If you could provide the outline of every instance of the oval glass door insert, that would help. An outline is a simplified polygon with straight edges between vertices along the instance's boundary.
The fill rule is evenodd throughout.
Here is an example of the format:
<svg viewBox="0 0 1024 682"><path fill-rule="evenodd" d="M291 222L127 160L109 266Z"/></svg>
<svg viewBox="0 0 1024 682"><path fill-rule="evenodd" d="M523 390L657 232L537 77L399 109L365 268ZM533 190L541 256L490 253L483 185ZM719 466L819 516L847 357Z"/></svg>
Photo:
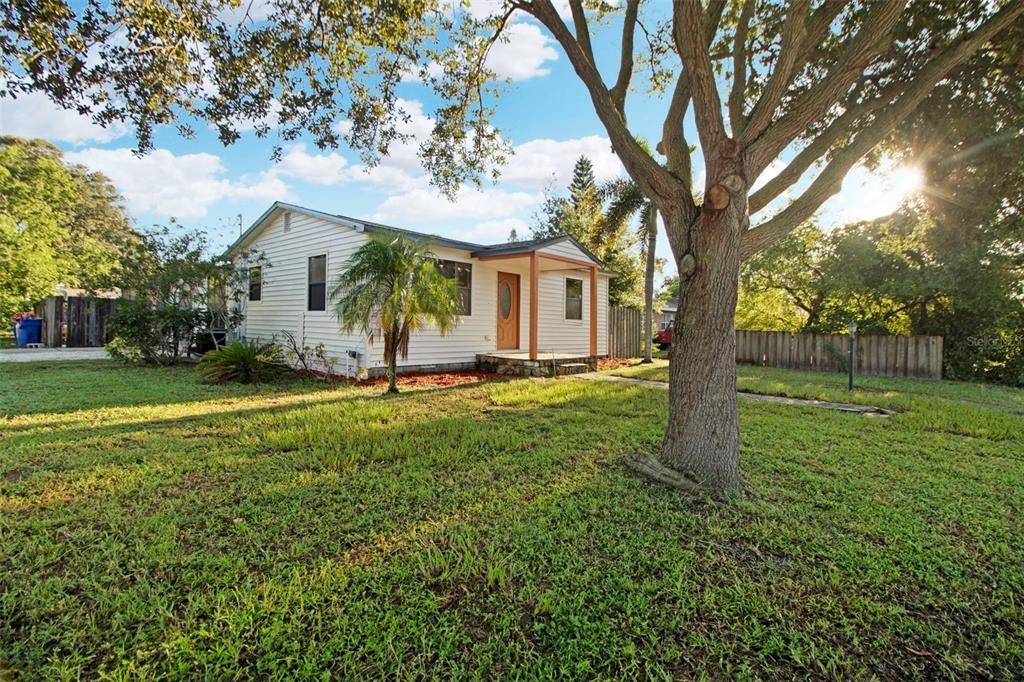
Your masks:
<svg viewBox="0 0 1024 682"><path fill-rule="evenodd" d="M507 281L503 281L499 288L499 307L501 316L503 320L507 320L510 318L512 302L512 294L510 285Z"/></svg>

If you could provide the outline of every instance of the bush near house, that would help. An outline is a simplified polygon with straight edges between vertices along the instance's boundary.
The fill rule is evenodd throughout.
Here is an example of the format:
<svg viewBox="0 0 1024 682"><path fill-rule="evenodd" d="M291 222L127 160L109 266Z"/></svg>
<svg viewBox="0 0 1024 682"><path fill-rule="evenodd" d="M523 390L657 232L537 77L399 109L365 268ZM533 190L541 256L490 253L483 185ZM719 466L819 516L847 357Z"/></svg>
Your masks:
<svg viewBox="0 0 1024 682"><path fill-rule="evenodd" d="M210 383L261 383L277 378L289 369L287 365L281 348L274 343L264 344L254 340L241 340L231 342L219 348L207 352L198 363L197 370L204 380Z"/></svg>

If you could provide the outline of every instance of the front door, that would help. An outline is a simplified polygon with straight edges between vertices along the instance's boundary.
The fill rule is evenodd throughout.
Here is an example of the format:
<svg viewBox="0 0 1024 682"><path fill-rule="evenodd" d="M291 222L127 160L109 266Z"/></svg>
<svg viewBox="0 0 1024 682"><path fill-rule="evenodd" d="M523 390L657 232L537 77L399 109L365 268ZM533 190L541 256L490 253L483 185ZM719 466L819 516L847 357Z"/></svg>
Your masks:
<svg viewBox="0 0 1024 682"><path fill-rule="evenodd" d="M519 305L519 275L507 273L497 272L497 339L496 346L498 350L519 348Z"/></svg>

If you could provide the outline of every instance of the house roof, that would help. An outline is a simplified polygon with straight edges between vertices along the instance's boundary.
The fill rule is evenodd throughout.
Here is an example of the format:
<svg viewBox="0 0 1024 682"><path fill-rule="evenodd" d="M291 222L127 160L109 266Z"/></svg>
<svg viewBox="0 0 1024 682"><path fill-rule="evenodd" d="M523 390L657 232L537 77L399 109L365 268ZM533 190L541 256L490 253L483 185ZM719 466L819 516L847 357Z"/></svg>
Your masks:
<svg viewBox="0 0 1024 682"><path fill-rule="evenodd" d="M660 310L663 313L675 313L678 308L678 298L669 298L661 305Z"/></svg>
<svg viewBox="0 0 1024 682"><path fill-rule="evenodd" d="M489 255L511 255L519 253L528 253L560 242L569 241L582 251L588 258L598 265L603 265L603 261L599 259L575 239L567 235L517 242L489 245L483 245L415 231L335 214L331 214L279 201L272 204L225 252L230 254L247 242L274 215L280 211L288 211L303 214L364 232L399 235L418 240L425 240L437 245L467 251L474 257Z"/></svg>

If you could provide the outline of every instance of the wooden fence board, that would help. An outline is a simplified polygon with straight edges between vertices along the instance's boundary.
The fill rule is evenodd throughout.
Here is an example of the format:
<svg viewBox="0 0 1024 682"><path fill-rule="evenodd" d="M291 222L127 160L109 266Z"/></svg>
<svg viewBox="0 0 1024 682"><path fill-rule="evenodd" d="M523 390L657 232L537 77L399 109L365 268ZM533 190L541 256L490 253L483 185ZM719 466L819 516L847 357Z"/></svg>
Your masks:
<svg viewBox="0 0 1024 682"><path fill-rule="evenodd" d="M70 296L66 298L54 296L46 299L36 306L36 312L43 320L42 342L49 347L100 347L110 340L110 335L107 329L109 319L116 309L117 299Z"/></svg>
<svg viewBox="0 0 1024 682"><path fill-rule="evenodd" d="M610 306L608 320L608 353L611 358L626 358L639 357L642 353L643 341L642 326L642 312L638 309L614 306Z"/></svg>
<svg viewBox="0 0 1024 682"><path fill-rule="evenodd" d="M848 360L849 337L844 334L795 334L787 332L765 332L737 330L736 359L738 363L775 367L822 371L845 371ZM934 336L913 336L863 335L856 338L856 372L861 374L894 377L942 378L943 338Z"/></svg>

